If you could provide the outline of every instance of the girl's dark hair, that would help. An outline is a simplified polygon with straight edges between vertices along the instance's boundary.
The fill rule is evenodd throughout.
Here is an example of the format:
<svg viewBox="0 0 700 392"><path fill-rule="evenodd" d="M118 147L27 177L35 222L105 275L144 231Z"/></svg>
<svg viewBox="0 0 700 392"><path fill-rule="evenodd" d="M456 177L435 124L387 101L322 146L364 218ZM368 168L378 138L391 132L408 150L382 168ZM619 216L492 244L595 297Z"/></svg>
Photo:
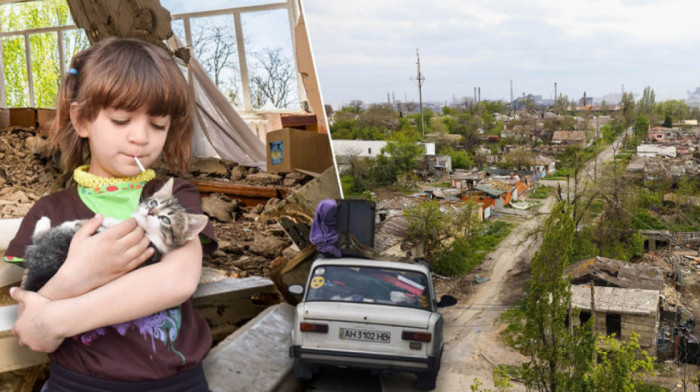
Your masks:
<svg viewBox="0 0 700 392"><path fill-rule="evenodd" d="M56 116L49 128L49 140L53 148L60 150L64 176L70 175L73 170L89 160L89 149L87 140L79 137L74 128L70 116L71 103L78 103L78 121L93 121L103 108L131 111L145 109L148 114L154 116L170 115L171 121L163 151L164 159L170 169L182 173L186 171L191 155L193 107L192 93L178 65L164 50L146 42L133 39L122 39L110 37L102 40L74 56L69 66L78 72L68 72L63 77L56 102Z"/></svg>

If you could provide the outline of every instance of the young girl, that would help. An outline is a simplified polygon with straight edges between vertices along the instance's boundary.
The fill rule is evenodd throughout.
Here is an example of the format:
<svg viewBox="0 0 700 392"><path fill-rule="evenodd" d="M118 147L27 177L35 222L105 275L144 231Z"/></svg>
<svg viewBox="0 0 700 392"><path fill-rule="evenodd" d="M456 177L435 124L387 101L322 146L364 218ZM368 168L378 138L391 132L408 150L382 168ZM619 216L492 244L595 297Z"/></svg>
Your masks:
<svg viewBox="0 0 700 392"><path fill-rule="evenodd" d="M199 281L203 251L211 252L217 248L213 228L209 222L200 237L165 255L161 262L135 269L154 253L143 232L130 216L142 196L148 196L160 188L162 181L157 181L152 170L142 171L135 157L147 168L161 155L171 169L185 171L191 153L192 119L192 100L190 91L176 63L161 49L137 40L109 38L102 41L73 57L70 71L63 78L57 102L57 117L50 131L50 142L60 150L65 173L72 173L76 186L41 198L24 218L17 235L6 251L6 262L22 261L26 246L30 245L35 222L43 216L50 217L52 227L69 220L91 218L72 240L66 261L53 278L37 293L12 288L11 295L21 305L14 332L24 346L49 353L51 374L44 391L207 391L208 387L200 364L211 345L211 334L205 319L194 309L190 299ZM172 193L189 213L202 213L197 189L186 181L176 179ZM96 234L103 215L127 221Z"/></svg>

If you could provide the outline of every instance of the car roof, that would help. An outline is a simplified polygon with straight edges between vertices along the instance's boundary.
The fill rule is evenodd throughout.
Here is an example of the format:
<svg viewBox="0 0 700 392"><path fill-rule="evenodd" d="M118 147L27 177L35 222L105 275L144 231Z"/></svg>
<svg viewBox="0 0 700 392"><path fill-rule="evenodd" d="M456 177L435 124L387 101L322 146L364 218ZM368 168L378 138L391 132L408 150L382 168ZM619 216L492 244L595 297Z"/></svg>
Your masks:
<svg viewBox="0 0 700 392"><path fill-rule="evenodd" d="M324 258L314 261L312 268L319 266L327 266L331 265L346 266L358 266L406 270L424 273L430 275L430 269L424 265L416 263L412 263L396 262L376 260L357 258L343 257L345 258Z"/></svg>

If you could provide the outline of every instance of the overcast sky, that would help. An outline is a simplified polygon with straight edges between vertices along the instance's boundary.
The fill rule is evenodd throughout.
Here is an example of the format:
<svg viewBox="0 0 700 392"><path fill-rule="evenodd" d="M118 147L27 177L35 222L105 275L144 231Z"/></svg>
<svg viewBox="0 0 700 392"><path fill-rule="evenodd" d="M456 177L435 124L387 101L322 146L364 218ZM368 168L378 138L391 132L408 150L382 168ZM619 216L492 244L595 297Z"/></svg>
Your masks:
<svg viewBox="0 0 700 392"><path fill-rule="evenodd" d="M386 102L388 93L394 93L397 100L418 100L416 76L416 48L420 48L422 72L424 76L423 100L449 102L453 97L473 96L475 86L481 86L481 99L509 99L511 78L515 97L524 92L554 98L554 83L558 82L558 91L571 97L600 97L623 89L639 95L648 84L655 90L657 101L668 99L685 99L688 91L700 86L700 0L475 0L303 0L307 22L325 103L332 104L358 99L367 102Z"/></svg>

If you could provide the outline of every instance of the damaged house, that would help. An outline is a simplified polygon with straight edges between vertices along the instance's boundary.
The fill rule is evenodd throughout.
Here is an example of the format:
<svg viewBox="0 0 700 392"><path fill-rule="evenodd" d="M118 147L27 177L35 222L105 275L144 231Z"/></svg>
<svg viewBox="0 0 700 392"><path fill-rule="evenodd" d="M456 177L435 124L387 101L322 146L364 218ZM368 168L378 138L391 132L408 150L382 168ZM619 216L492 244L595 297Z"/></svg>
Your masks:
<svg viewBox="0 0 700 392"><path fill-rule="evenodd" d="M600 257L595 257L578 261L570 266L566 272L572 282L572 306L581 310L579 321L584 322L590 318L594 306L596 319L595 328L599 333L614 334L618 338L626 340L634 333L640 334L639 345L651 355L656 355L656 339L659 330L661 301L660 296L664 289L664 276L661 268L652 266L632 264L623 261ZM595 286L593 290L595 294L594 302L591 297L591 283Z"/></svg>
<svg viewBox="0 0 700 392"><path fill-rule="evenodd" d="M594 312L595 318L594 332L610 335L614 334L617 339L628 340L634 332L638 334L640 347L650 355L656 355L656 338L658 334L660 315L659 309L660 295L659 290L632 289L612 287L595 287L593 302L590 286L572 286L571 304L573 308L580 309L579 320L572 320L576 324L588 321Z"/></svg>

